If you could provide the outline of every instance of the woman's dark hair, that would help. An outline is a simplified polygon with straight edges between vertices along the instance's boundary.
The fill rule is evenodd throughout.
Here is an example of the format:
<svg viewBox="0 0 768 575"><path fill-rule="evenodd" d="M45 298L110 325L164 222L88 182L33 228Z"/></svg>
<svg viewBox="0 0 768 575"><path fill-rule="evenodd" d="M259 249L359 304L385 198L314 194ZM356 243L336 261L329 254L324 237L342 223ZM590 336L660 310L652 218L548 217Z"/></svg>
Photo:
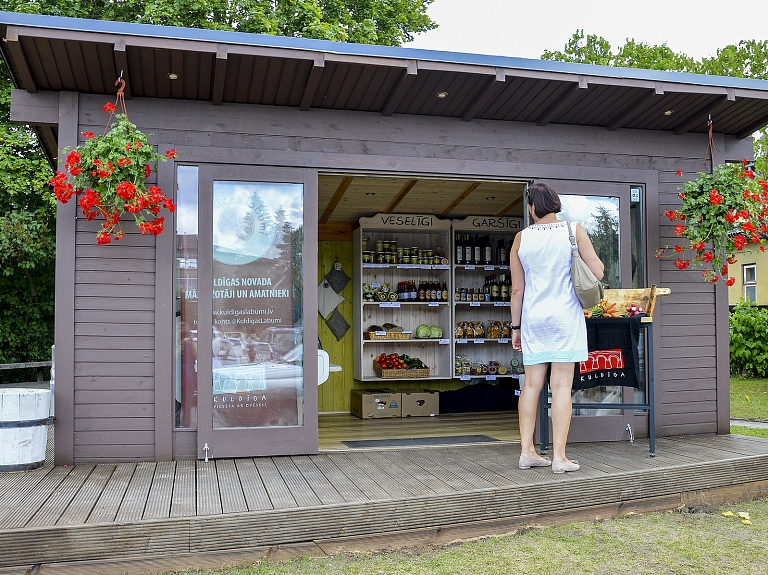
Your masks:
<svg viewBox="0 0 768 575"><path fill-rule="evenodd" d="M536 183L531 185L527 192L527 203L534 206L534 212L537 218L542 218L551 213L559 213L562 209L561 203L557 192L549 185L545 183Z"/></svg>

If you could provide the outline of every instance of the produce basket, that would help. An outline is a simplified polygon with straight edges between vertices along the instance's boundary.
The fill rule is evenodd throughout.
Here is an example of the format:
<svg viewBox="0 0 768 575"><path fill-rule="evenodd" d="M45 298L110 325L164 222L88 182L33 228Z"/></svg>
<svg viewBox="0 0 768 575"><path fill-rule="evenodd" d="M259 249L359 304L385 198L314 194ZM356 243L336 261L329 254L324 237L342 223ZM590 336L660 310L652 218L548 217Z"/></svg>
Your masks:
<svg viewBox="0 0 768 575"><path fill-rule="evenodd" d="M364 339L369 340L386 340L390 339L395 340L406 340L411 339L412 333L389 331L385 332L384 335L377 335L377 332L369 331L364 333Z"/></svg>
<svg viewBox="0 0 768 575"><path fill-rule="evenodd" d="M386 379L399 379L422 378L429 377L430 373L429 368L417 369L382 369L378 363L374 360L373 365L374 370L379 377Z"/></svg>

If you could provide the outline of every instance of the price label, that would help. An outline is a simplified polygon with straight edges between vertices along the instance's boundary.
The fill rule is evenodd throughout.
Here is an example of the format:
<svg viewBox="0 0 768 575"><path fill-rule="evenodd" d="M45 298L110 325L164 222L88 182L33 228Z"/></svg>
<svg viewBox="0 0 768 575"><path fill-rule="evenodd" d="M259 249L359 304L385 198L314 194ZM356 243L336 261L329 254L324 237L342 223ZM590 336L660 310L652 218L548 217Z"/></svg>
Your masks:
<svg viewBox="0 0 768 575"><path fill-rule="evenodd" d="M495 375L488 375L485 377L486 381L495 381L497 378L497 376Z"/></svg>
<svg viewBox="0 0 768 575"><path fill-rule="evenodd" d="M480 307L480 302L470 302L470 307Z"/></svg>
<svg viewBox="0 0 768 575"><path fill-rule="evenodd" d="M475 270L475 265L469 264L470 265L466 265L465 268L467 270Z"/></svg>
<svg viewBox="0 0 768 575"><path fill-rule="evenodd" d="M499 344L507 344L509 343L509 339L507 338L499 338L498 341Z"/></svg>
<svg viewBox="0 0 768 575"><path fill-rule="evenodd" d="M475 344L483 344L485 343L485 339L483 338L475 338L474 341Z"/></svg>
<svg viewBox="0 0 768 575"><path fill-rule="evenodd" d="M376 331L373 333L377 336L386 336L386 331Z"/></svg>
<svg viewBox="0 0 768 575"><path fill-rule="evenodd" d="M362 265L365 268L389 268L391 264L381 263L367 263Z"/></svg>
<svg viewBox="0 0 768 575"><path fill-rule="evenodd" d="M467 343L467 339L463 338L458 338L456 341L457 344L465 344Z"/></svg>
<svg viewBox="0 0 768 575"><path fill-rule="evenodd" d="M448 339L439 339L438 343L441 345L448 345L450 342L450 340Z"/></svg>
<svg viewBox="0 0 768 575"><path fill-rule="evenodd" d="M371 288L378 288L380 287L380 283L371 283L369 284Z"/></svg>
<svg viewBox="0 0 768 575"><path fill-rule="evenodd" d="M432 265L424 264L422 264L418 266L419 268L424 270L428 270L432 269Z"/></svg>
<svg viewBox="0 0 768 575"><path fill-rule="evenodd" d="M494 266L492 265L485 265L484 267L484 271L492 271L494 270Z"/></svg>
<svg viewBox="0 0 768 575"><path fill-rule="evenodd" d="M429 302L428 306L431 307L439 307L439 302Z"/></svg>
<svg viewBox="0 0 768 575"><path fill-rule="evenodd" d="M438 264L432 266L432 269L436 269L445 270L450 269L450 265L448 264Z"/></svg>
<svg viewBox="0 0 768 575"><path fill-rule="evenodd" d="M381 302L379 305L380 308L399 308L401 307L400 302Z"/></svg>
<svg viewBox="0 0 768 575"><path fill-rule="evenodd" d="M412 334L413 332L409 330L407 331L405 330L401 332L404 334Z"/></svg>
<svg viewBox="0 0 768 575"><path fill-rule="evenodd" d="M511 303L502 301L503 302L494 302L494 307L510 307Z"/></svg>
<svg viewBox="0 0 768 575"><path fill-rule="evenodd" d="M468 381L472 378L468 375L462 375L461 377L460 375L460 380L464 381Z"/></svg>
<svg viewBox="0 0 768 575"><path fill-rule="evenodd" d="M510 266L502 265L498 267L500 268L498 269L503 270L507 270L511 269L508 267Z"/></svg>

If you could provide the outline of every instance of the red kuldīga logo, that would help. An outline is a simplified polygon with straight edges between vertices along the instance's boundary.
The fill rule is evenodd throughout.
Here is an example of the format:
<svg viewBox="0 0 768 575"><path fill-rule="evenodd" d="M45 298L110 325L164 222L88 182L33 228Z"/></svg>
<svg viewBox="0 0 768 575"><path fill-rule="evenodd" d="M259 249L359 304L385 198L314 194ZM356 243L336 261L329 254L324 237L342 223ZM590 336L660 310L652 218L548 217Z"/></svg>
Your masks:
<svg viewBox="0 0 768 575"><path fill-rule="evenodd" d="M580 362L579 367L580 374L585 374L597 371L611 369L620 369L624 368L624 363L623 354L621 349L612 349L608 350L600 350L589 352L587 361Z"/></svg>

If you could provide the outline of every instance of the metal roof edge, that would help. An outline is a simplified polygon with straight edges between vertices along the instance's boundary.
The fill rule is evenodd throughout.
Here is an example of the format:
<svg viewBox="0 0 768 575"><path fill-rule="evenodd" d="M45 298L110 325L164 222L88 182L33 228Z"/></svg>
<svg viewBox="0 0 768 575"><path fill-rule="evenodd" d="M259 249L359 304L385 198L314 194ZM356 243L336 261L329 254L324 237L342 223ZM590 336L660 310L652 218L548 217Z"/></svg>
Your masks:
<svg viewBox="0 0 768 575"><path fill-rule="evenodd" d="M768 91L768 80L763 80L633 68L626 68L495 55L489 55L411 48L349 43L261 34L132 23L0 11L0 24L83 32L89 32L170 39L322 52L344 55L439 62L447 64L484 66L515 70L550 72L594 77L651 81Z"/></svg>

